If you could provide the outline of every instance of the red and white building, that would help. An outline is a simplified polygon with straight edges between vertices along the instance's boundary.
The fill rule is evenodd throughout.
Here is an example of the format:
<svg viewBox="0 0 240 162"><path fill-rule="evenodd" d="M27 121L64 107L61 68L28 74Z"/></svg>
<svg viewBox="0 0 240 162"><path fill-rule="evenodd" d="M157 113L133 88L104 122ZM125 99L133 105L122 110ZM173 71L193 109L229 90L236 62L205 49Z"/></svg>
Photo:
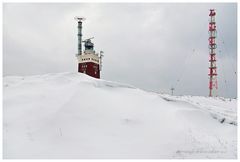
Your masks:
<svg viewBox="0 0 240 162"><path fill-rule="evenodd" d="M84 73L95 78L100 78L100 74L102 63L102 51L100 51L100 54L96 53L94 49L94 45L91 41L92 38L87 39L84 41L82 41L82 21L85 20L84 18L80 17L75 17L75 18L78 22L78 54L76 55L78 60L78 72L83 73ZM84 47L85 47L84 51L82 53L82 43L84 43Z"/></svg>
<svg viewBox="0 0 240 162"><path fill-rule="evenodd" d="M94 51L94 45L91 41L91 39L88 39L84 41L83 40L85 48L84 52L80 55L77 56L78 60L78 72L83 73L84 73L95 78L100 78L100 73L101 55L102 57L101 53L100 55Z"/></svg>

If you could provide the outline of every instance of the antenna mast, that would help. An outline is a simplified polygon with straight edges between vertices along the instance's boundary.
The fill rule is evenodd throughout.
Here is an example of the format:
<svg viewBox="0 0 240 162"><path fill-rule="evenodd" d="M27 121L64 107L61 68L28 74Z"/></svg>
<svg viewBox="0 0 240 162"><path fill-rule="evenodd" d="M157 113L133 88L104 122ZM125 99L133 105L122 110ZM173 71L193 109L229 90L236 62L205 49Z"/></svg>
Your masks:
<svg viewBox="0 0 240 162"><path fill-rule="evenodd" d="M170 90L171 90L171 95L175 94L173 93L175 89L175 88L172 87Z"/></svg>
<svg viewBox="0 0 240 162"><path fill-rule="evenodd" d="M209 25L209 40L208 38L209 44L209 54L210 60L209 58L210 65L209 70L209 74L208 74L210 78L209 79L209 97L216 96L217 96L217 91L218 87L217 80L217 74L216 57L216 49L217 47L215 39L216 39L216 35L217 31L216 30L216 26L215 17L216 13L214 9L210 9L210 15L209 13L210 18Z"/></svg>

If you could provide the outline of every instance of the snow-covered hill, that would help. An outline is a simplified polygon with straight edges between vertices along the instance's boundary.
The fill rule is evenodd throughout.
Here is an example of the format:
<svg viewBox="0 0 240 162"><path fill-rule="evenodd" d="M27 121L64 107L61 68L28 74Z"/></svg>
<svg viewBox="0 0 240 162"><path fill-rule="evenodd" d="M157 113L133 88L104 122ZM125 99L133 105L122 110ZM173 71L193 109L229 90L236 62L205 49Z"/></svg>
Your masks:
<svg viewBox="0 0 240 162"><path fill-rule="evenodd" d="M121 84L113 82L95 79L80 73L59 73L34 76L20 77L15 77L11 76L3 78L3 157L6 158L237 158L237 99L212 98L196 96L172 96L144 91L129 85Z"/></svg>

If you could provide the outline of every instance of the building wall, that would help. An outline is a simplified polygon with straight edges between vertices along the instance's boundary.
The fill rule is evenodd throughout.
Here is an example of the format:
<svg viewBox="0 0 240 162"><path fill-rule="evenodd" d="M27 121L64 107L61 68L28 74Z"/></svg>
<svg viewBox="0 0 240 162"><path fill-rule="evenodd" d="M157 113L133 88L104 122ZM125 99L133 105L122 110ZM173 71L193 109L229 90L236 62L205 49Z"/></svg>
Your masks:
<svg viewBox="0 0 240 162"><path fill-rule="evenodd" d="M91 62L82 62L84 63L79 63L78 66L78 72L84 73L95 78L99 78L98 79L100 78L100 73L99 64L98 64Z"/></svg>
<svg viewBox="0 0 240 162"><path fill-rule="evenodd" d="M100 59L98 55L91 53L86 53L86 52L85 50L83 55L79 55L78 58L78 63L82 63L91 62L98 64L100 63L99 59Z"/></svg>

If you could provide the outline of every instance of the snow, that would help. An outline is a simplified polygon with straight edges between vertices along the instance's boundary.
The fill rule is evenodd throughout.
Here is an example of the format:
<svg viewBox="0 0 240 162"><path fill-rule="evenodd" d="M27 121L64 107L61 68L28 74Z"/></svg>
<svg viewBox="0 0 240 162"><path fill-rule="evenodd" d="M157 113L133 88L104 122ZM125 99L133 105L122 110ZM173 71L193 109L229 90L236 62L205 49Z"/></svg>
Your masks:
<svg viewBox="0 0 240 162"><path fill-rule="evenodd" d="M99 79L95 79L83 74L77 73L58 73L56 74L51 74L31 76L8 76L3 78L3 157L8 159L25 158L23 159L34 158L72 159L79 158L123 158L146 159L165 158L169 159L176 158L214 158L237 159L237 99L211 98L199 96L173 96L144 91L133 86Z"/></svg>

